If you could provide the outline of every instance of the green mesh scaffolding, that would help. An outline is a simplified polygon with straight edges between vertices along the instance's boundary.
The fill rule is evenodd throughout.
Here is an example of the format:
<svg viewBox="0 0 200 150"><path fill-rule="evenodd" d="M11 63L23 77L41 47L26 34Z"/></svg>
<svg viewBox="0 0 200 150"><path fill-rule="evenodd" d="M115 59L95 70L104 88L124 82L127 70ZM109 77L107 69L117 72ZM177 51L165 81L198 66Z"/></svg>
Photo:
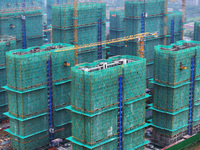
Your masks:
<svg viewBox="0 0 200 150"><path fill-rule="evenodd" d="M0 3L0 10L6 10L11 9L9 10L16 9L22 9L24 0L8 0L10 1L5 0L1 0ZM42 0L26 0L25 3L26 3L26 7L30 8L33 7L41 7L41 4Z"/></svg>
<svg viewBox="0 0 200 150"><path fill-rule="evenodd" d="M145 144L147 144L144 138L145 116L145 99L148 97L145 92L146 86L146 74L144 70L146 69L146 60L138 57L125 55L126 56L119 56L111 57L107 60L101 60L90 63L81 64L72 68L72 99L71 106L65 108L72 111L72 137L68 138L73 144L73 149L78 150L86 148L96 150L103 149L108 150L111 148L117 148L118 130L118 114L119 104L118 100L119 78L121 75L123 79L123 110L124 115L123 124L123 132L126 145L123 149L128 150L137 148L142 149ZM94 69L100 64L106 64L110 67L103 69ZM123 65L121 64L116 65L112 64L122 60L130 62ZM91 69L95 71L86 71Z"/></svg>
<svg viewBox="0 0 200 150"><path fill-rule="evenodd" d="M188 106L188 99L185 97L189 97L189 92L182 92L185 91L189 91L190 86L188 85L190 84L185 85L175 88L171 88L163 86L157 85L155 83L154 88L155 93L154 95L154 99L157 99L154 102L154 107L156 107L162 109L166 111L173 112L182 108ZM166 101L162 101L159 99L166 99L166 98L170 100L171 101L164 100Z"/></svg>
<svg viewBox="0 0 200 150"><path fill-rule="evenodd" d="M155 131L157 131L156 129L161 129L161 132L159 133L172 137L181 132L187 130L188 124L188 107L187 109L179 111L178 111L175 113L164 113L161 111L157 109L152 109L156 111L153 112L153 125L155 128Z"/></svg>
<svg viewBox="0 0 200 150"><path fill-rule="evenodd" d="M33 135L28 136L25 138L23 138L20 136L12 134L10 136L11 140L11 144L16 150L20 150L24 149L28 150L41 147L47 145L49 141L48 135L48 131L47 130L43 132L38 132L37 134L33 136ZM71 135L71 124L67 124L55 128L55 132L54 137L56 138L60 138L69 137L67 136ZM8 128L7 130L9 132L10 132Z"/></svg>
<svg viewBox="0 0 200 150"><path fill-rule="evenodd" d="M199 22L195 22L194 25L194 40L196 41L200 41L200 23Z"/></svg>
<svg viewBox="0 0 200 150"><path fill-rule="evenodd" d="M99 29L100 28L101 35L100 37L101 41L105 41L106 24L106 7L105 3L95 3L90 2L86 3L78 3L77 8L77 28L78 32L77 35L78 41L77 45L82 45L87 44L100 42L98 41L99 33ZM64 4L62 5L53 5L52 8L52 15L53 37L53 42L55 43L59 42L64 43L74 44L74 26L73 20L74 22L73 13L74 9L73 8L73 4ZM78 62L81 63L88 62L92 62L96 60L98 60L98 48L97 46L93 46L91 47L78 49ZM106 58L106 49L107 49L106 45L102 45L102 54L101 58L104 59ZM100 23L100 27L99 27L99 23Z"/></svg>
<svg viewBox="0 0 200 150"><path fill-rule="evenodd" d="M55 137L64 138L71 136L71 112L65 109L65 107L71 104L70 98L71 96L71 67L74 66L74 53L73 46L69 44L61 43L55 44L50 44L39 47L32 47L22 51L22 49L10 51L6 53L7 71L7 86L3 87L7 90L8 96L9 111L5 113L10 119L10 129L6 130L11 134L11 143L14 148L18 150L25 149L34 149L48 144L48 127L49 129L48 122L49 119L48 114L48 93L47 70L47 63L51 55L52 63L52 77L53 85L52 83L53 101L54 120L55 130ZM70 48L73 50L66 50Z"/></svg>
<svg viewBox="0 0 200 150"><path fill-rule="evenodd" d="M7 101L7 95L5 91L2 87L3 86L5 86L7 84L6 79L6 52L7 52L16 48L16 39L14 37L10 36L9 36L3 35L5 36L0 36L0 120L6 118L6 116L2 114L4 113L8 110L7 107L8 102Z"/></svg>
<svg viewBox="0 0 200 150"><path fill-rule="evenodd" d="M48 5L46 6L47 12L47 23L49 26L52 22L52 6L56 4L58 4L58 1L56 0L48 0L46 4ZM59 5L60 4L66 4L73 3L73 0L59 0Z"/></svg>
<svg viewBox="0 0 200 150"><path fill-rule="evenodd" d="M193 117L193 126L199 125L200 123L200 112L199 111L200 107L200 103L198 102L199 103L195 103L194 108L194 113L195 115Z"/></svg>
<svg viewBox="0 0 200 150"><path fill-rule="evenodd" d="M174 24L174 34L180 34L182 30L182 12L174 11L169 11L167 15L167 34L170 35L171 33L171 26L172 28L171 23L171 22L173 19L175 23ZM170 45L170 44L171 43L167 44Z"/></svg>
<svg viewBox="0 0 200 150"><path fill-rule="evenodd" d="M163 0L148 0L144 1L134 0L129 0L125 1L125 36L133 35L138 34L142 32L142 29L144 29L143 33L144 32L149 32L151 33L158 32L158 37L147 37L145 38L144 49L144 53L145 57L147 60L147 80L153 78L154 76L154 70L153 72L154 64L153 65L154 57L154 46L158 45L162 45L164 41L164 28L165 22L164 24L164 19L165 13L164 15L165 7L165 1ZM181 40L182 26L182 14L181 12L177 12L171 11L173 12L168 12L167 17L167 44L171 44L171 23L173 19L175 23L174 26L174 42ZM138 56L138 48L139 46L136 39L132 41L129 41L125 43L125 49L123 54L127 55L131 55ZM145 15L143 21L142 16L142 15ZM150 86L147 87L150 88Z"/></svg>
<svg viewBox="0 0 200 150"><path fill-rule="evenodd" d="M157 15L159 16L154 16L154 18L150 17L151 18L145 18L145 32L149 32L153 33L157 31L159 32L159 36L157 37L149 37L145 38L144 54L146 59L147 59L147 79L151 79L154 75L153 67L154 55L154 46L161 45L163 44L164 36L164 16L162 15ZM182 24L182 13L180 12L169 12L167 16L168 16L167 31L168 32L167 39L167 44L170 44L171 40L171 20L173 19L175 20L174 33L174 42L181 40ZM126 27L125 28L129 30L125 30L125 35L132 35L141 33L142 26L141 23L141 18L140 20L126 17L125 19L126 23ZM137 41L129 41L124 45L126 46L125 50L125 54L128 54L138 56L138 49L139 45L138 45Z"/></svg>
<svg viewBox="0 0 200 150"><path fill-rule="evenodd" d="M165 0L148 0L144 1L136 0L126 0L125 3L125 7L126 7L125 11L125 15L128 16L136 18L141 18L142 13L143 13L144 7L145 5L146 14L147 12L149 16L153 16L157 15L164 14L165 6Z"/></svg>
<svg viewBox="0 0 200 150"><path fill-rule="evenodd" d="M7 52L16 48L16 39L14 37L10 36L4 36L6 35L0 37L0 68L1 68L5 67L6 63L6 52Z"/></svg>
<svg viewBox="0 0 200 150"><path fill-rule="evenodd" d="M6 90L1 90L0 95L0 107L2 107L8 104L7 99L7 95L5 91ZM3 108L3 110L4 110L4 109Z"/></svg>
<svg viewBox="0 0 200 150"><path fill-rule="evenodd" d="M175 51L169 50L173 48L173 45L167 46L163 46L163 45L155 47L155 78L154 76L155 81L165 84L166 84L173 86L177 86L175 85L186 83L190 78L190 74L189 70L191 67L191 57L195 55L196 55L196 67L195 76L198 77L200 76L199 64L200 50L199 42L192 41L190 42L184 41L180 41L175 45L182 46L184 42L185 43L198 44L197 46L192 46L182 50ZM183 64L181 65L186 67L186 69L180 69L180 65L181 63Z"/></svg>
<svg viewBox="0 0 200 150"><path fill-rule="evenodd" d="M0 35L7 35L14 36L16 39L17 48L19 49L23 47L22 42L22 15L25 15L26 37L26 43L27 47L36 46L41 46L43 43L43 37L42 18L42 10L39 8L32 7L30 8L26 8L25 11L21 9L8 9L0 11Z"/></svg>
<svg viewBox="0 0 200 150"><path fill-rule="evenodd" d="M194 41L179 41L174 44L168 46L160 45L155 47L155 58L154 62L155 66L154 73L155 71L154 80L154 100L152 109L153 111L153 124L155 136L157 133L156 139L160 135L171 138L172 142L174 140L180 139L191 130L193 134L193 129L200 123L200 119L198 109L200 105L199 100L199 88L200 72L199 67L200 55L200 42Z"/></svg>
<svg viewBox="0 0 200 150"><path fill-rule="evenodd" d="M124 15L124 10L113 10L111 11L110 12L110 39L114 39L122 37L124 37L125 24ZM120 55L124 53L124 42L119 42L117 43L109 44L110 48L110 52L109 56L111 56Z"/></svg>
<svg viewBox="0 0 200 150"><path fill-rule="evenodd" d="M118 97L117 93L118 85L118 76L122 74L121 65L113 67L99 71L91 72L87 72L76 69L79 67L93 67L101 62L107 62L111 63L115 60L118 60L123 58L127 58L133 59L138 57L124 56L117 56L107 60L97 61L93 63L80 65L77 67L72 68L72 82L73 80L72 87L72 105L83 110L88 110L88 112L97 110L104 107L117 103ZM128 63L124 69L124 99L127 100L132 99L141 95L145 94L145 70L144 72L145 59L138 60L133 63ZM134 65L134 69L128 66ZM108 91L104 86L108 88L109 87ZM81 96L83 93L85 96ZM134 84L136 86L131 86Z"/></svg>
<svg viewBox="0 0 200 150"><path fill-rule="evenodd" d="M0 106L0 119L2 120L6 118L7 117L3 114L8 111L8 105L7 104L5 105L6 104ZM3 94L1 93L0 93L1 95Z"/></svg>

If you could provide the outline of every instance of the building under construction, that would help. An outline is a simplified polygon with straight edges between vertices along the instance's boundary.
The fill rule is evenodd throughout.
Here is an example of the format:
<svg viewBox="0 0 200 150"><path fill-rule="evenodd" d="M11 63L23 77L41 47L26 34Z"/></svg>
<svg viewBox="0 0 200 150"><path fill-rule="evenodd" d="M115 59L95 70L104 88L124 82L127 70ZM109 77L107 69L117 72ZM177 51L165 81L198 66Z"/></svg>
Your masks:
<svg viewBox="0 0 200 150"><path fill-rule="evenodd" d="M154 36L146 37L144 40L143 49L144 47L144 56L147 60L147 83L153 78L154 68L154 46L159 45L164 43L164 40L166 40L166 44L168 45L182 39L182 12L169 12L165 15L165 2L164 0L140 1L133 1L125 1L125 10L113 11L110 12L110 39L118 38L126 36L133 35L141 33L150 32L151 33L158 32L158 36ZM139 56L139 46L140 44L136 38L136 40L132 40L125 42L119 42L115 44L110 44L110 56L117 55L130 55ZM167 34L164 33L165 23L167 28ZM165 16L167 16L167 24L165 21ZM149 89L151 87L148 83Z"/></svg>
<svg viewBox="0 0 200 150"><path fill-rule="evenodd" d="M111 11L110 12L110 39L114 39L118 38L126 36L125 35L125 23L124 10L113 10ZM117 42L119 43L115 43L108 45L110 46L110 50L108 55L110 56L121 55L125 54L124 50L125 48L125 42Z"/></svg>
<svg viewBox="0 0 200 150"><path fill-rule="evenodd" d="M10 118L10 128L6 131L10 133L12 146L17 150L28 149L35 149L46 145L54 140L54 138L61 138L63 139L71 135L71 121L70 112L64 108L70 104L70 90L71 80L70 71L72 66L74 66L74 50L69 50L66 52L61 52L57 53L56 50L64 50L69 47L73 48L73 45L57 43L58 44L51 44L39 47L32 47L25 50L21 49L8 52L6 57L7 65L6 64L7 72L7 86L5 88L8 94L8 99L9 109L7 113L4 114Z"/></svg>
<svg viewBox="0 0 200 150"><path fill-rule="evenodd" d="M47 0L47 17L49 28L43 31L41 0L16 0L12 2L2 0L0 8L0 78L0 119L9 117L10 123L10 128L5 130L10 134L11 146L17 150L34 150L44 146L53 147L57 144L54 140L61 139L70 141L73 150L97 150L101 149L110 150L128 150L133 149L144 150L148 143L164 147L183 139L185 135L192 136L200 131L199 76L199 57L200 43L193 41L179 41L183 38L184 10L184 3L182 12L167 12L167 0L125 0L124 10L110 10L110 39L106 40L106 2L87 2L79 3L75 0ZM153 117L145 122L146 106L145 102L149 96L146 92L147 87L153 89L153 104L149 104ZM43 45L43 32L49 32L51 44ZM146 129L153 126L152 138L145 137ZM198 30L199 24L195 23L195 37L197 41L199 36Z"/></svg>
<svg viewBox="0 0 200 150"><path fill-rule="evenodd" d="M9 2L6 0L2 0L1 2L0 17L0 35L5 35L14 36L16 39L16 47L20 49L22 48L26 49L27 47L36 46L41 46L43 43L43 39L42 14L42 10L39 6L38 8L39 2L37 1L32 1L30 0L25 3L22 1L16 2Z"/></svg>
<svg viewBox="0 0 200 150"><path fill-rule="evenodd" d="M144 138L145 129L145 99L147 96L145 92L146 82L144 69L146 70L145 59L133 56L115 56L117 57L112 57L107 60L102 60L94 62L90 64L88 63L79 65L72 68L72 102L70 107L66 108L72 112L72 137L68 138L73 144L73 150L88 149L107 149L122 149L126 150L135 149L144 149L144 145L148 143ZM130 86L137 82L134 86Z"/></svg>
<svg viewBox="0 0 200 150"><path fill-rule="evenodd" d="M0 39L0 121L1 121L6 118L6 116L2 114L8 111L8 107L7 96L5 89L4 90L3 86L6 86L7 82L5 81L7 80L6 77L6 52L8 52L8 51L16 49L16 39L14 37L10 36L1 36Z"/></svg>
<svg viewBox="0 0 200 150"><path fill-rule="evenodd" d="M199 122L200 118L199 113L199 78L200 74L199 65L199 58L200 42L190 41L191 42L182 41L178 41L175 45L165 46L161 45L155 47L155 65L154 88L154 101L152 109L153 111L153 142L161 146L166 146L178 141L178 140L182 139L184 135L192 135L199 132Z"/></svg>
<svg viewBox="0 0 200 150"><path fill-rule="evenodd" d="M144 39L144 56L147 60L147 79L149 79L153 78L154 68L154 46L159 45L164 43L165 38L167 38L167 42L166 44L174 43L176 41L181 40L182 26L182 13L180 12L169 12L165 15L165 1L163 0L154 0L152 1L148 1L144 3L144 1L125 1L125 34L126 36L131 35L133 35L141 33L150 32L151 33L158 32L158 36L156 37L148 37ZM126 43L125 54L138 56L139 55L138 50L139 45L138 41L134 40L133 41L129 41ZM167 35L165 35L164 30L165 27L164 18L167 15Z"/></svg>
<svg viewBox="0 0 200 150"><path fill-rule="evenodd" d="M58 42L65 43L81 45L93 43L97 43L97 42L101 43L101 41L105 41L106 19L106 4L104 3L79 3L77 6L77 18L74 18L73 13L74 9L72 4L64 5L56 5L52 6L52 16L53 38L53 42L56 43ZM99 59L105 59L106 57L106 50L107 48L105 44L104 45L96 46L91 46L87 48L84 48L78 49L78 63L91 62L92 62ZM75 33L77 33L77 41L75 41L74 36ZM75 19L77 23L76 27L75 28L74 23Z"/></svg>
<svg viewBox="0 0 200 150"><path fill-rule="evenodd" d="M195 22L194 25L194 40L196 41L200 41L200 23L199 22Z"/></svg>

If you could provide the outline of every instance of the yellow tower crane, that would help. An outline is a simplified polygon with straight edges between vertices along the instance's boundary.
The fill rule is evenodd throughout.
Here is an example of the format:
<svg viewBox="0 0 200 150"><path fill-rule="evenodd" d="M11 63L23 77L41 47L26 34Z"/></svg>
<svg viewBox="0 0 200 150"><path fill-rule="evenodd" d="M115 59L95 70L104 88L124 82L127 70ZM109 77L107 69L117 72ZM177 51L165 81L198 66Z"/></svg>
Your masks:
<svg viewBox="0 0 200 150"><path fill-rule="evenodd" d="M78 21L77 16L77 0L73 0L73 4L74 12L73 16L74 18L73 17L74 20L73 24L74 22L74 41L75 49L74 50L75 64L76 66L78 63L78 32L77 25Z"/></svg>
<svg viewBox="0 0 200 150"><path fill-rule="evenodd" d="M164 41L164 45L167 45L167 16L168 10L167 12L168 6L168 0L165 0L165 14L164 21L165 25L164 26L164 36L165 34Z"/></svg>
<svg viewBox="0 0 200 150"><path fill-rule="evenodd" d="M183 27L182 34L182 39L183 41L184 34L184 30L185 16L185 12L186 0L182 0L182 13L183 11L182 22L183 26L182 29ZM174 2L179 0L172 0L169 2Z"/></svg>
<svg viewBox="0 0 200 150"><path fill-rule="evenodd" d="M57 52L70 50L74 49L75 65L79 64L78 63L78 49L87 48L95 46L110 44L124 41L126 42L130 40L138 39L139 48L138 53L141 58L144 58L144 37L150 36L152 35L156 37L158 36L158 32L152 33L146 32L148 33L144 33L133 35L128 36L115 39L114 39L103 41L100 43L98 42L94 43L86 44L79 46L78 45L78 38L77 33L78 35L77 24L78 20L77 19L77 0L73 0L73 4L74 12L73 16L74 22L74 43L75 47L74 48L70 48L63 50L58 50ZM101 0L98 1L101 2Z"/></svg>
<svg viewBox="0 0 200 150"><path fill-rule="evenodd" d="M82 45L78 46L75 48L68 48L63 50L59 50L55 51L58 52L76 49L76 50L84 48L89 48L95 46L110 44L117 43L117 42L121 42L125 41L126 42L128 41L137 39L138 40L139 48L138 53L141 58L144 58L144 38L150 36L158 37L158 32L152 33L147 32L145 33L144 33L133 35L122 37L114 39L103 41L100 43L99 42L87 44ZM78 51L75 52L78 54Z"/></svg>

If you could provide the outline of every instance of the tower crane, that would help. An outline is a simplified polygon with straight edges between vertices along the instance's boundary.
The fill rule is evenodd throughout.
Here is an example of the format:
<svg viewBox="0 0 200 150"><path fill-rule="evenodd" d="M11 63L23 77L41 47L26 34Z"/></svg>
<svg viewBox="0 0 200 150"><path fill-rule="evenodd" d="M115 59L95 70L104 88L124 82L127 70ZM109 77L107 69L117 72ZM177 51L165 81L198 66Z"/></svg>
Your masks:
<svg viewBox="0 0 200 150"><path fill-rule="evenodd" d="M73 20L74 26L74 41L75 49L74 50L75 64L76 66L78 63L78 31L77 26L78 22L77 13L77 0L73 0L73 5L74 11L73 16L74 22Z"/></svg>
<svg viewBox="0 0 200 150"><path fill-rule="evenodd" d="M167 45L167 16L168 10L167 12L168 4L168 0L165 0L165 10L164 15L165 13L164 21L165 25L164 23L164 36L165 34L164 41L164 45Z"/></svg>
<svg viewBox="0 0 200 150"><path fill-rule="evenodd" d="M131 40L138 39L139 48L138 53L141 58L144 58L144 38L148 36L152 36L152 35L156 37L158 36L158 32L152 33L146 32L148 33L144 33L133 35L128 36L115 39L103 41L102 42L98 42L94 43L86 44L80 46L76 43L78 43L78 39L77 20L77 0L73 0L73 5L74 11L73 15L74 23L74 43L75 47L74 48L70 48L63 50L58 50L57 52L70 50L74 49L75 65L79 64L78 63L78 49L85 48L87 48L95 46L110 44L119 42L126 41L124 42ZM101 0L98 1L101 2Z"/></svg>
<svg viewBox="0 0 200 150"><path fill-rule="evenodd" d="M139 48L138 53L141 58L144 58L144 38L150 36L158 37L158 32L153 33L145 32L147 33L142 33L134 35L127 36L114 39L103 41L101 43L97 42L88 44L81 45L74 48L68 48L61 50L57 50L56 52L66 51L76 49L76 50L84 48L89 48L95 46L110 44L117 43L117 42L121 42L125 41L126 42L132 40L138 40ZM77 53L78 55L78 50Z"/></svg>

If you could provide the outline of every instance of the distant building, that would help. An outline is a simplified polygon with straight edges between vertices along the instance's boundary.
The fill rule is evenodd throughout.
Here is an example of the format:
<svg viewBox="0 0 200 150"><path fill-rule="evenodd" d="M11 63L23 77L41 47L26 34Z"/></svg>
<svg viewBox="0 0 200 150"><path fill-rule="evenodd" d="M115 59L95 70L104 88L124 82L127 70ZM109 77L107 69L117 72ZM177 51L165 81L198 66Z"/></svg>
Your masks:
<svg viewBox="0 0 200 150"><path fill-rule="evenodd" d="M196 6L200 5L200 0L190 0L185 2L187 3L185 4L190 5L196 5ZM179 4L182 4L182 0L177 0L179 1L173 3Z"/></svg>

